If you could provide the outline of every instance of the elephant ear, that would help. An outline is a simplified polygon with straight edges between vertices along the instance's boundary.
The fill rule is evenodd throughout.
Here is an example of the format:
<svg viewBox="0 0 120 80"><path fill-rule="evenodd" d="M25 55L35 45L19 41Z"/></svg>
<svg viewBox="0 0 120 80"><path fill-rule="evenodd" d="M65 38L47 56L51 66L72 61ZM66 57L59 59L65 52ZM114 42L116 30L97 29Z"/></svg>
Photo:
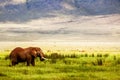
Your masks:
<svg viewBox="0 0 120 80"><path fill-rule="evenodd" d="M30 53L33 57L37 57L37 52L35 48L32 48Z"/></svg>

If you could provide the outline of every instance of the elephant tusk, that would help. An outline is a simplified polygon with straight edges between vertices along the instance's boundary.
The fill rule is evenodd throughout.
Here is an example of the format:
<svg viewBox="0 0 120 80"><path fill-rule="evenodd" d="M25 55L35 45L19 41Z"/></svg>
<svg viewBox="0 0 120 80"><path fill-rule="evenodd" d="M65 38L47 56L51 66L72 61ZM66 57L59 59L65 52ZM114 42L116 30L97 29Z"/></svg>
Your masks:
<svg viewBox="0 0 120 80"><path fill-rule="evenodd" d="M42 59L47 60L49 59L42 57Z"/></svg>

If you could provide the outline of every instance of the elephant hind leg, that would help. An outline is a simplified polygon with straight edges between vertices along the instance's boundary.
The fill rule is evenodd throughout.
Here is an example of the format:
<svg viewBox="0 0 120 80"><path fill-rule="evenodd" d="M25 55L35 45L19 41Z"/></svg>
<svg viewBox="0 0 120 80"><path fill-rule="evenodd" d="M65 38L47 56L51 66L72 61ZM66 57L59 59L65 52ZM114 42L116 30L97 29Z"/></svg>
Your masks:
<svg viewBox="0 0 120 80"><path fill-rule="evenodd" d="M18 62L12 61L12 66L16 66L14 65L18 64Z"/></svg>

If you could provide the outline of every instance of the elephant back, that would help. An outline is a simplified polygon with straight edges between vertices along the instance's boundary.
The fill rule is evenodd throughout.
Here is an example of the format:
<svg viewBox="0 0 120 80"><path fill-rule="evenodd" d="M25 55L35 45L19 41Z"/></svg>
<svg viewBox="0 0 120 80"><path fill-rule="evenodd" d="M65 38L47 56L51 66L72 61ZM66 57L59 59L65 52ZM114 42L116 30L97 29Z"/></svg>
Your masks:
<svg viewBox="0 0 120 80"><path fill-rule="evenodd" d="M24 49L20 47L17 47L11 51L10 56L10 60L12 57L16 57L19 53L24 52Z"/></svg>

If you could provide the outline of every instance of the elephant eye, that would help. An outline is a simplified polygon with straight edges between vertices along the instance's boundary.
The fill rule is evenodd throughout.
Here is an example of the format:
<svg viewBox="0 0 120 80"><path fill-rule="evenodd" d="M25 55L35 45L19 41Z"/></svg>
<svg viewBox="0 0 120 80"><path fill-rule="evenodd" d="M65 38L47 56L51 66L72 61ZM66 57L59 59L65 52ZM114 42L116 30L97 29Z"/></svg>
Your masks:
<svg viewBox="0 0 120 80"><path fill-rule="evenodd" d="M38 50L35 51L38 52Z"/></svg>

